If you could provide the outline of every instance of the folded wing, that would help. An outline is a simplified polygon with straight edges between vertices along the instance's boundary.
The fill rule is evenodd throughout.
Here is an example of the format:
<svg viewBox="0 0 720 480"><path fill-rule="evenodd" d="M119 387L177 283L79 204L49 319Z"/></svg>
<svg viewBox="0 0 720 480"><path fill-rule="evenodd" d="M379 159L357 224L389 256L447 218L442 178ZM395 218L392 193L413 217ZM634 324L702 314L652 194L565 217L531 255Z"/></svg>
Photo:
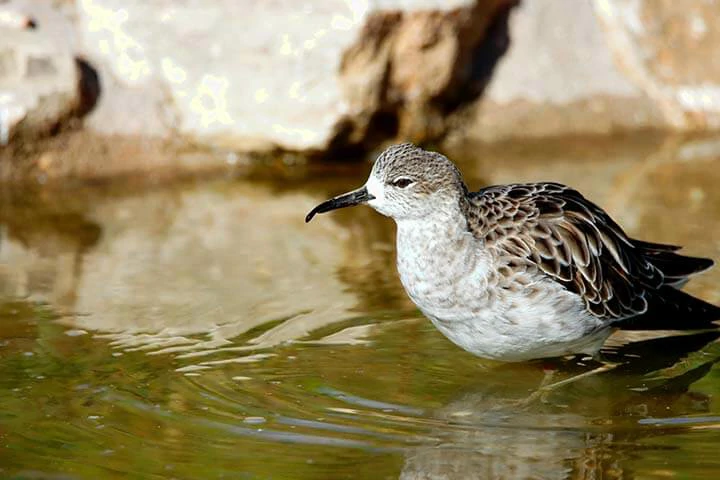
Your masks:
<svg viewBox="0 0 720 480"><path fill-rule="evenodd" d="M466 213L472 219L470 229L475 237L485 242L487 248L498 249L501 254L521 259L536 267L569 290L581 296L590 312L600 317L611 320L631 317L648 312L649 301L658 290L681 285L693 274L709 268L713 262L708 259L683 256L676 253L679 247L631 239L604 211L571 188L557 183L532 183L488 187L470 195Z"/></svg>

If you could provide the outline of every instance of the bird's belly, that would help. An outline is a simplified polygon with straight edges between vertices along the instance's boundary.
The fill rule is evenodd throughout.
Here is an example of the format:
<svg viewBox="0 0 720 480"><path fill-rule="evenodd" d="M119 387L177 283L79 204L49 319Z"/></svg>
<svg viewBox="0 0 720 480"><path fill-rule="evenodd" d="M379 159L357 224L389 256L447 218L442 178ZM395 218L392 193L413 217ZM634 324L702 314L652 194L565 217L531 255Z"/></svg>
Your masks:
<svg viewBox="0 0 720 480"><path fill-rule="evenodd" d="M465 350L480 357L509 362L523 361L541 358L557 357L577 353L595 354L600 348L612 331L609 327L595 327L591 321L584 326L578 325L569 331L551 327L542 330L528 326L508 326L504 317L490 318L477 318L451 322L427 315L438 330L454 343Z"/></svg>
<svg viewBox="0 0 720 480"><path fill-rule="evenodd" d="M519 361L577 353L595 353L610 333L609 325L587 312L578 296L566 290L560 285L548 280L537 288L519 289L505 289L495 286L479 285L471 279L471 283L458 282L429 285L416 284L407 289L411 298L421 310L443 334L458 346L477 356L505 361Z"/></svg>

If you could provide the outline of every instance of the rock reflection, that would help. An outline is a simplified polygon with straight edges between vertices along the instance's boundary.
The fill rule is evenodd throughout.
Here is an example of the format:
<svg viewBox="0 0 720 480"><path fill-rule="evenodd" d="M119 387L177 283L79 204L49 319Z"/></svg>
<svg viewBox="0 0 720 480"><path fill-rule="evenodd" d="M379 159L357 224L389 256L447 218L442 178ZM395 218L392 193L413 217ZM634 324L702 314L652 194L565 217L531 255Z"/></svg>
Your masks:
<svg viewBox="0 0 720 480"><path fill-rule="evenodd" d="M628 344L607 353L613 360L625 362L619 369L611 373L585 379L555 394L545 403L517 406L515 399L523 395L521 386L527 384L529 369L508 364L488 374L481 389L464 394L435 413L435 417L448 423L450 427L434 432L440 443L435 446L419 447L408 452L400 478L408 480L433 478L454 479L469 478L618 479L635 478L629 460L639 448L649 448L641 443L644 439L671 433L672 420L682 417L686 422L676 426L675 431L682 431L686 425L696 425L708 420L716 425L720 418L696 419L687 416L709 411L709 398L689 390L691 384L703 378L720 358L720 350L714 341L720 336L716 333L704 333L690 336L655 339ZM658 417L666 428L648 428ZM649 357L648 352L663 352L662 356ZM571 371L580 367L567 364ZM704 347L702 354L693 353Z"/></svg>
<svg viewBox="0 0 720 480"><path fill-rule="evenodd" d="M4 209L0 256L0 283L3 293L47 302L66 313L61 321L73 328L99 332L120 348L202 355L226 347L238 351L264 349L303 337L317 328L351 319L358 300L337 277L336 272L347 256L348 231L333 222L323 222L307 230L299 213L309 208L318 200L301 193L273 194L268 188L243 184L200 188L170 189L149 193L106 198L93 198L77 213L54 218L42 213L45 207L36 204L22 209L10 203ZM334 341L352 342L366 333L362 328L352 328L345 332L331 332ZM230 339L243 336L244 345L232 347Z"/></svg>
<svg viewBox="0 0 720 480"><path fill-rule="evenodd" d="M61 311L71 311L76 301L77 283L82 274L82 256L93 248L101 238L101 228L73 209L48 205L38 209L36 204L18 199L8 199L0 208L0 296L13 297L22 297L51 303Z"/></svg>

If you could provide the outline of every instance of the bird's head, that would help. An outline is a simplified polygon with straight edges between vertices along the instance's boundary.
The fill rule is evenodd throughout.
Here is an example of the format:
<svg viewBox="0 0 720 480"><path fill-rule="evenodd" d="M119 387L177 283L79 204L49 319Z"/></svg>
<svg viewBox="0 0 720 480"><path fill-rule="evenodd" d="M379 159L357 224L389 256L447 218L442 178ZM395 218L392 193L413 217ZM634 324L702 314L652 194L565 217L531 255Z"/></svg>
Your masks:
<svg viewBox="0 0 720 480"><path fill-rule="evenodd" d="M375 162L367 182L360 188L333 198L318 205L305 217L307 223L318 213L322 213L336 209L366 203L382 214L399 220L425 217L446 205L455 207L467 191L460 173L451 161L439 153L426 151L414 145L408 143L392 146L381 153Z"/></svg>

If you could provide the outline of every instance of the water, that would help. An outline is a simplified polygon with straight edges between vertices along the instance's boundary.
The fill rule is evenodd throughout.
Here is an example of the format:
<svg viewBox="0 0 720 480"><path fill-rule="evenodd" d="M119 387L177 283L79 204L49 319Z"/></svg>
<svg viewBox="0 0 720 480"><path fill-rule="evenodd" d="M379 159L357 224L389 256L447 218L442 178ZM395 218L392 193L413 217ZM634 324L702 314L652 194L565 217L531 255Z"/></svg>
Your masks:
<svg viewBox="0 0 720 480"><path fill-rule="evenodd" d="M447 478L711 478L719 472L720 418L720 346L713 335L651 341L642 336L615 338L607 356L624 364L614 371L580 380L532 402L526 401L553 366L555 381L592 369L591 362L502 364L479 360L453 346L416 312L403 293L393 268L393 224L365 207L332 212L305 226L303 216L317 201L363 183L369 164L260 169L222 180L143 189L125 186L27 192L4 190L0 202L0 476L12 478ZM569 141L492 148L458 144L454 153L471 186L514 181L549 179L570 183L607 208L631 234L653 240L687 245L687 253L720 259L719 141L713 140ZM720 304L720 268L692 281L687 290Z"/></svg>

